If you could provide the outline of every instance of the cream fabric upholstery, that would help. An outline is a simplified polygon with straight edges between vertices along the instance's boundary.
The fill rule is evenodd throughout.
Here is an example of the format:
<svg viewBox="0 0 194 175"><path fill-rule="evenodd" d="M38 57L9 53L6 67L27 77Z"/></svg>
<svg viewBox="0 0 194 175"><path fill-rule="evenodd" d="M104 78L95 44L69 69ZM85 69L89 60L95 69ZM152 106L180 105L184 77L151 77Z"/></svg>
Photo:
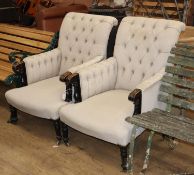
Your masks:
<svg viewBox="0 0 194 175"><path fill-rule="evenodd" d="M114 57L91 66L79 71L82 101L81 103L71 104L61 108L59 114L62 121L71 127L88 135L119 145L125 146L130 142L130 138L133 126L125 121L126 116L132 116L134 111L134 107L132 102L128 100L128 94L136 88L142 89L142 113L152 109L155 107L161 107L157 100L159 90L160 80L164 73L164 68L171 49L177 41L180 33L186 27L183 23L175 21L138 17L127 17L122 20L118 30L114 52ZM138 135L144 130L140 127L138 131Z"/></svg>
<svg viewBox="0 0 194 175"><path fill-rule="evenodd" d="M112 90L97 95L86 100L80 103L73 104L69 104L59 110L60 119L69 126L88 135L107 141L111 143L126 146L129 142L131 131L133 126L125 121L125 118L132 115L134 111L134 107L133 103L128 101L129 91L125 90ZM137 133L139 134L143 131L140 128Z"/></svg>
<svg viewBox="0 0 194 175"><path fill-rule="evenodd" d="M59 118L58 110L61 106L67 104L62 99L61 95L63 94L65 88L65 84L59 81L59 75L69 70L70 71L74 72L96 63L97 63L106 58L107 46L109 35L113 26L117 24L117 19L113 17L103 16L98 15L84 14L71 12L65 16L62 26L61 26L59 39L58 48L51 51L28 57L24 59L26 67L28 86L16 89L10 90L5 94L7 100L9 104L15 107L20 110L38 117L46 118L55 120ZM64 94L62 98L65 98Z"/></svg>
<svg viewBox="0 0 194 175"><path fill-rule="evenodd" d="M80 80L81 90L82 100L84 100L90 97L106 91L114 89L116 81L117 73L117 68L116 59L112 58L110 58L97 64L95 64L82 70L79 70Z"/></svg>
<svg viewBox="0 0 194 175"><path fill-rule="evenodd" d="M28 58L24 59L26 70L28 84L34 83L42 80L56 76L60 73L59 72L61 61L61 50L58 48L54 49L54 50L43 53L37 55L29 56Z"/></svg>
<svg viewBox="0 0 194 175"><path fill-rule="evenodd" d="M71 12L66 15L63 21L60 31L59 43L59 47L62 51L62 60L61 64L60 73L61 74L71 67L82 64L98 56L102 56L106 58L107 45L110 32L113 26L118 24L116 18L105 16L87 14L75 13Z"/></svg>
<svg viewBox="0 0 194 175"><path fill-rule="evenodd" d="M14 89L7 91L5 95L8 103L12 105L18 109L29 114L43 118L49 119L53 119L54 120L59 118L58 111L58 110L61 106L66 104L66 102L62 100L61 95L63 93L64 89L64 83L60 82L59 80L59 76L57 76L52 78L37 82L29 85L25 87Z"/></svg>
<svg viewBox="0 0 194 175"><path fill-rule="evenodd" d="M152 110L154 108L162 108L163 110L164 106L161 102L158 101L159 88L161 83L160 81L163 76L164 76L165 72L165 68L162 68L160 71L153 76L146 80L140 83L136 88L142 90L142 107L141 111L142 113L145 112Z"/></svg>
<svg viewBox="0 0 194 175"><path fill-rule="evenodd" d="M69 69L67 70L70 71L72 73L74 73L84 68L88 68L87 67L97 63L103 60L105 58L102 56L98 56L94 58L93 59L86 62L77 66L72 67Z"/></svg>
<svg viewBox="0 0 194 175"><path fill-rule="evenodd" d="M170 50L175 44L178 39L180 32L186 28L184 23L172 20L158 19L149 18L141 17L125 17L122 21L119 27L114 50L114 56L117 60L118 64L118 74L117 78L116 89L133 89L141 82L147 79L159 71L163 67L166 65L167 59L170 54Z"/></svg>
<svg viewBox="0 0 194 175"><path fill-rule="evenodd" d="M61 26L59 39L58 48L51 51L28 57L24 59L26 67L27 80L29 84L42 80L56 76L62 74L72 67L79 65L94 59L94 60L98 57L106 58L107 46L109 35L113 26L117 25L118 22L116 18L111 17L107 16L95 15L81 13L69 12L65 17ZM93 62L89 63L92 64Z"/></svg>

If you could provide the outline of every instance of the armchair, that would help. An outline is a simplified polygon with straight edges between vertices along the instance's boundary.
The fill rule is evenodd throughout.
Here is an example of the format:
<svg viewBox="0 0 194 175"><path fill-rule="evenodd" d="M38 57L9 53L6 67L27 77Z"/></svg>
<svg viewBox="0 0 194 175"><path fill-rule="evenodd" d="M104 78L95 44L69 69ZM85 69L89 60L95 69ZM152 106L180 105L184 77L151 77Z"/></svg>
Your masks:
<svg viewBox="0 0 194 175"><path fill-rule="evenodd" d="M24 87L14 89L7 91L5 95L8 103L10 104L11 113L10 122L13 123L17 121L17 109L35 116L47 119L50 119L54 121L57 138L60 142L61 138L58 110L61 106L67 104L66 102L62 100L61 95L64 89L64 83L59 81L59 76L64 74L65 78L72 74L68 71L76 71L90 65L100 61L106 57L108 38L109 40L109 35L113 26L117 25L117 21L114 17L92 15L88 14L70 12L64 18L60 31L59 36L58 48L39 54L27 57L20 63L18 63L18 67L25 66L21 69L26 73L26 77L28 85Z"/></svg>
<svg viewBox="0 0 194 175"><path fill-rule="evenodd" d="M71 75L71 79L69 81L72 86L72 99L75 103L69 104L59 109L60 120L63 122L63 136L65 141L68 141L68 126L88 135L120 146L122 163L121 165L124 171L129 170L128 158L129 154L129 146L133 125L128 123L125 121L126 117L146 111L158 106L157 97L159 86L159 81L164 73L164 68L171 49L175 44L178 39L180 33L185 27L184 23L170 20L146 18L144 17L125 17L121 22L117 34L113 57L98 63L92 65L84 69L78 71ZM138 128L136 137L141 134L143 130L142 128Z"/></svg>

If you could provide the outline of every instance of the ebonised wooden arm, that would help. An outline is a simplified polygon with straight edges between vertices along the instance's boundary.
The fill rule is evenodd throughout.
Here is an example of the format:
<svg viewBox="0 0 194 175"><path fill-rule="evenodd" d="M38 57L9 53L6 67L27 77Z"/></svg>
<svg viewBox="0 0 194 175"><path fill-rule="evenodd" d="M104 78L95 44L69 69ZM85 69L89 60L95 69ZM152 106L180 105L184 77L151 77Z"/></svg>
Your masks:
<svg viewBox="0 0 194 175"><path fill-rule="evenodd" d="M81 92L80 82L80 78L78 73L74 73L68 78L70 78L70 82L72 86L74 92L73 97L75 101L75 103L78 103L82 101Z"/></svg>
<svg viewBox="0 0 194 175"><path fill-rule="evenodd" d="M142 99L142 93L141 89L136 89L134 90L129 94L128 99L129 100L133 102L135 106L134 109L134 115L141 114Z"/></svg>
<svg viewBox="0 0 194 175"><path fill-rule="evenodd" d="M71 102L72 100L72 86L70 82L70 81L69 77L73 74L72 73L68 71L66 72L65 73L61 75L59 79L60 79L60 81L64 82L66 86L66 96L65 101L67 102Z"/></svg>
<svg viewBox="0 0 194 175"><path fill-rule="evenodd" d="M21 88L22 86L26 86L27 84L27 82L26 69L24 61L19 61L21 62L15 61L12 65L12 69L15 74L16 74L16 76L20 77L20 84Z"/></svg>

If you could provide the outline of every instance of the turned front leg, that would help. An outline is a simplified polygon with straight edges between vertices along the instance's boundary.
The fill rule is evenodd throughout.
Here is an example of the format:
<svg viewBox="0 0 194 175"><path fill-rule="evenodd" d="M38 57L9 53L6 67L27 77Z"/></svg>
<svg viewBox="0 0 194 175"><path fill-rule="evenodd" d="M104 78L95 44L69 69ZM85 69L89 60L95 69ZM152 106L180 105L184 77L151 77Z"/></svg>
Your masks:
<svg viewBox="0 0 194 175"><path fill-rule="evenodd" d="M10 120L9 118L8 123L10 123L14 124L18 121L17 110L16 108L10 105Z"/></svg>

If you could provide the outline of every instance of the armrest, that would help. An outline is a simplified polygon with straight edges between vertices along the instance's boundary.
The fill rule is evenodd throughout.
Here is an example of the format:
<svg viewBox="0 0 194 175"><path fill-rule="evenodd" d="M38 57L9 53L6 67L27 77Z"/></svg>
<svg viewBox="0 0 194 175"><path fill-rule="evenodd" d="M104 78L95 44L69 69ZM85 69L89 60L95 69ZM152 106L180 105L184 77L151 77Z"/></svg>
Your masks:
<svg viewBox="0 0 194 175"><path fill-rule="evenodd" d="M77 66L71 67L73 68L68 69L69 72L74 73L75 73L82 69L92 65L99 62L103 60L105 58L102 56L98 56L84 63Z"/></svg>
<svg viewBox="0 0 194 175"><path fill-rule="evenodd" d="M115 58L109 58L109 59L80 70L76 73L72 74L70 81L72 85L72 87L73 101L76 103L103 92L114 89L116 81L117 73L117 63Z"/></svg>
<svg viewBox="0 0 194 175"><path fill-rule="evenodd" d="M53 77L58 75L60 67L61 57L61 53L60 49L57 48L50 51L27 57L27 58L24 59L24 64L25 62L27 80L28 84L34 83L38 81Z"/></svg>
<svg viewBox="0 0 194 175"><path fill-rule="evenodd" d="M165 68L163 68L156 74L148 79L144 81L135 88L129 95L128 99L134 103L135 107L134 115L139 114L143 112L147 112L147 111L151 110L159 105L159 103L157 99L159 91L160 83L161 83L160 81L165 73Z"/></svg>

